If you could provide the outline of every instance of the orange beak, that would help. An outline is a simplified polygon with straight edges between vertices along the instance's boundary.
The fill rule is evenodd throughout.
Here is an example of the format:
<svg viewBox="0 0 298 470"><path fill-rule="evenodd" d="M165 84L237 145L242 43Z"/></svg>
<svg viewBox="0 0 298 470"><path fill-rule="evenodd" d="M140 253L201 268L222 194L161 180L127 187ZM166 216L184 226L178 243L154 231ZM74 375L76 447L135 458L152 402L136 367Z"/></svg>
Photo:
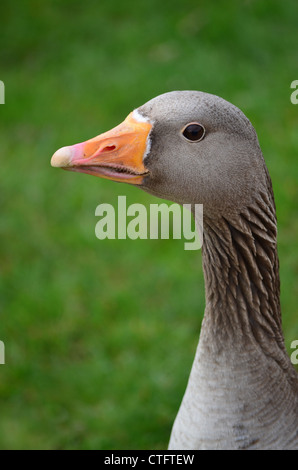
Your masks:
<svg viewBox="0 0 298 470"><path fill-rule="evenodd" d="M143 164L143 158L147 150L148 138L152 125L147 121L138 119L134 117L134 113L130 113L123 123L109 131L87 141L57 150L51 160L52 167L60 167L67 170L75 171L85 173L120 182L124 182L137 185L141 184L148 171Z"/></svg>

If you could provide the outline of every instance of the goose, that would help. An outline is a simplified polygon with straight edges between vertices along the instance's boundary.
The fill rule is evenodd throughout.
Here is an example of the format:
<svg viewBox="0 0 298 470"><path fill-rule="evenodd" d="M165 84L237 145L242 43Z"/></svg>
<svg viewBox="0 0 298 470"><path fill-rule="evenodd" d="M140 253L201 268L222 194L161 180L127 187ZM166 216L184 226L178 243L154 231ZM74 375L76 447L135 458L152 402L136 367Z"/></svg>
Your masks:
<svg viewBox="0 0 298 470"><path fill-rule="evenodd" d="M158 96L131 112L122 123L113 129L85 142L61 148L52 157L50 165L134 185L156 196L181 204L204 204L202 259L205 287L205 310L198 344L185 393L172 428L168 448L173 450L220 449L298 449L298 376L286 352L281 321L279 267L277 248L277 227L275 205L271 181L254 128L242 111L221 97L198 91L173 91Z"/></svg>

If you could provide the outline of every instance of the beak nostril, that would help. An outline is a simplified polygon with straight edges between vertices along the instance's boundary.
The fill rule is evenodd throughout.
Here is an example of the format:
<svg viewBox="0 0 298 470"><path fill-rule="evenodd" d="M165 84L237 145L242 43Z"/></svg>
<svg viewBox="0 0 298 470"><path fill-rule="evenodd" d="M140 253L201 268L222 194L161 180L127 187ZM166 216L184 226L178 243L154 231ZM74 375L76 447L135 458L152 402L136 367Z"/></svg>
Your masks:
<svg viewBox="0 0 298 470"><path fill-rule="evenodd" d="M104 152L110 152L116 149L116 145L112 145L104 147L101 151L101 153Z"/></svg>

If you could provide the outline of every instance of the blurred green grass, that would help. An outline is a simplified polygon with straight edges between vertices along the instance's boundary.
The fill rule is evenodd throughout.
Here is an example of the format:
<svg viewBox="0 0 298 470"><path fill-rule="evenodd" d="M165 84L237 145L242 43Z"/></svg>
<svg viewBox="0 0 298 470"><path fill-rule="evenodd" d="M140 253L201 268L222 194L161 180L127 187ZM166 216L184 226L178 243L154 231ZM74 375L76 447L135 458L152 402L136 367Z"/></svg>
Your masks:
<svg viewBox="0 0 298 470"><path fill-rule="evenodd" d="M297 199L298 107L290 103L290 83L298 77L297 22L298 6L295 0L284 2L273 0L216 3L207 1L152 0L148 2L125 1L53 1L45 3L34 0L16 3L2 2L0 79L5 82L6 104L0 107L1 119L1 273L0 296L1 319L0 338L6 344L6 365L0 367L0 449L142 449L166 448L172 424L183 394L194 355L204 308L204 291L200 253L183 250L183 240L98 241L94 236L96 206L103 202L116 204L118 195L127 195L128 203L141 202L147 205L158 200L136 189L83 175L72 174L52 169L49 163L51 155L57 148L85 140L118 124L130 111L158 94L175 89L198 89L222 96L241 108L255 125L274 186L279 224L279 243L283 320L287 349L298 336L297 297L298 245Z"/></svg>

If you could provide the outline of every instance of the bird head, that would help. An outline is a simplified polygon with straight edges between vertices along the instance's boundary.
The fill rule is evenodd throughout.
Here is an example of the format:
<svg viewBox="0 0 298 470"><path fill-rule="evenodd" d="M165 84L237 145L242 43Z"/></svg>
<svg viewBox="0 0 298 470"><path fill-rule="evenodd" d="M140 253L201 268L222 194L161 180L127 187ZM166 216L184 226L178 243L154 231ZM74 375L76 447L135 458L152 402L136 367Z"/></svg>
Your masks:
<svg viewBox="0 0 298 470"><path fill-rule="evenodd" d="M51 162L52 166L135 185L152 194L182 204L204 204L204 213L217 214L229 210L239 210L250 202L257 188L266 182L263 159L256 133L250 122L238 108L221 98L207 93L196 91L174 91L158 96L135 110L118 126L85 142L61 148L53 156Z"/></svg>

